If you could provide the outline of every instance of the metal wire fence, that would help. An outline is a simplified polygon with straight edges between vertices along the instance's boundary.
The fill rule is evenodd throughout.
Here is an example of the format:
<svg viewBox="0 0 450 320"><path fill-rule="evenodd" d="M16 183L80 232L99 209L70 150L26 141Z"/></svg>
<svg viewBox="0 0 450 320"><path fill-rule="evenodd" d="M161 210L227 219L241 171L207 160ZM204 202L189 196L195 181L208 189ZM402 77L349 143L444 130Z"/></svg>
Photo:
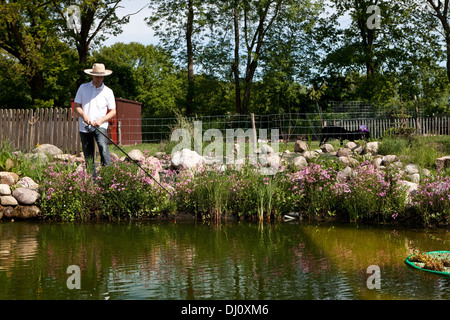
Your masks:
<svg viewBox="0 0 450 320"><path fill-rule="evenodd" d="M379 113L366 112L366 113L336 112L338 113L294 113L259 115L253 115L254 123L251 115L234 115L191 117L183 119L187 123L192 124L197 121L197 128L201 128L202 136L208 129L219 129L225 138L227 130L241 129L245 131L255 127L257 131L261 129L266 129L267 139L271 139L272 130L277 129L280 140L289 141L304 138L318 141L322 136L322 128L329 126L338 126L351 131L358 130L363 126L370 132L370 136L374 138L380 138L388 129L402 126L415 128L416 132L423 135L436 134L449 134L449 117L445 116L429 118L423 117L413 113L404 112L402 117ZM177 128L178 118L142 118L142 143L155 143L170 140L173 129ZM130 140L125 144L134 144Z"/></svg>

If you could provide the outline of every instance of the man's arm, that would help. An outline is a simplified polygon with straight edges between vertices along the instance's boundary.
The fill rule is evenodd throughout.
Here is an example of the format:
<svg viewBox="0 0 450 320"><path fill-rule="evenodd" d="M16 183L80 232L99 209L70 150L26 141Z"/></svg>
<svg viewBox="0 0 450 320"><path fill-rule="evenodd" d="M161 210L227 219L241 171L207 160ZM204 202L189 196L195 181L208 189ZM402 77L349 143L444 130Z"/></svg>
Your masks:
<svg viewBox="0 0 450 320"><path fill-rule="evenodd" d="M98 127L103 123L108 121L116 116L116 109L110 109L108 113L105 116L98 120L93 121L92 124L93 126Z"/></svg>
<svg viewBox="0 0 450 320"><path fill-rule="evenodd" d="M81 104L77 103L75 103L74 106L76 111L81 118L82 116L82 118L86 124L91 125L91 121L90 119L83 110Z"/></svg>

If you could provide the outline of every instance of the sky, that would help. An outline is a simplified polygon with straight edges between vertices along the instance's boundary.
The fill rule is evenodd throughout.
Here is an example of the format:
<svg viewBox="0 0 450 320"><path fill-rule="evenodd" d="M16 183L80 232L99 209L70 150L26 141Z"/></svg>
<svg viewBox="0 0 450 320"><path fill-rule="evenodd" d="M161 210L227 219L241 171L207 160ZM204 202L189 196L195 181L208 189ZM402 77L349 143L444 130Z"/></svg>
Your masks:
<svg viewBox="0 0 450 320"><path fill-rule="evenodd" d="M144 20L147 17L151 16L151 9L147 8L151 0L125 0L120 3L121 8L117 10L117 16L120 17L137 12L144 7L144 9L137 14L131 16L129 23L122 26L123 32L117 36L109 36L108 40L105 41L104 45L109 46L117 42L129 43L132 42L138 42L146 45L158 43L158 39L154 35L152 28L148 26Z"/></svg>
<svg viewBox="0 0 450 320"><path fill-rule="evenodd" d="M117 42L129 43L132 42L138 42L147 45L152 44L156 45L159 41L154 35L152 28L147 25L144 19L147 17L151 16L152 12L149 6L152 0L123 0L120 5L122 7L117 10L117 16L122 17L128 14L134 13L142 9L140 12L130 17L130 22L122 26L123 32L117 36L109 36L108 40L105 41L104 45L109 46ZM350 23L350 20L347 16L340 19L341 26L347 27Z"/></svg>

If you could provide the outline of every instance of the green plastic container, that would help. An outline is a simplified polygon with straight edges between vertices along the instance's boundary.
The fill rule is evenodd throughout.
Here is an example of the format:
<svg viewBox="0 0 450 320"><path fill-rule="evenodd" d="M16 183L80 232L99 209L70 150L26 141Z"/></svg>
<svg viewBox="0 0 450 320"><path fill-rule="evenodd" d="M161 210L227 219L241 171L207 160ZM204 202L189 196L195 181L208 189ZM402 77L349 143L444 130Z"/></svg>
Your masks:
<svg viewBox="0 0 450 320"><path fill-rule="evenodd" d="M414 262L410 261L410 258L415 255L414 254L409 256L408 257L405 261L408 265L419 270L436 274L443 276L447 276L450 277L450 268L448 267L445 269L448 271L437 271L433 270L425 269L419 266ZM424 254L428 255L432 255L437 256L444 254L449 256L450 259L450 251L431 251Z"/></svg>

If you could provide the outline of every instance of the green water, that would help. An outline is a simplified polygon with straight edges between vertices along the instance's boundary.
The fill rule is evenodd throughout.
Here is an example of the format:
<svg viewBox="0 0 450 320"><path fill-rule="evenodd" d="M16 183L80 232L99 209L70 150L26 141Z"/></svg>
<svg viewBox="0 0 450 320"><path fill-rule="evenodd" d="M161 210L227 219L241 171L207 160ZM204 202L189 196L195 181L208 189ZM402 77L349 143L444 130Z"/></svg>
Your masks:
<svg viewBox="0 0 450 320"><path fill-rule="evenodd" d="M450 279L422 272L407 266L403 261L415 248L421 251L450 250L450 232L443 230L412 230L374 226L306 224L302 223L257 223L239 222L217 224L203 223L145 222L99 223L53 223L1 222L0 227L0 299L91 300L156 299L224 299L228 300L267 299L301 299L312 300L335 299L450 299ZM368 289L367 280L372 274L366 271L370 265L377 265L380 269L378 281L381 289ZM79 266L80 289L68 289L67 280L73 273L67 273L68 266Z"/></svg>

